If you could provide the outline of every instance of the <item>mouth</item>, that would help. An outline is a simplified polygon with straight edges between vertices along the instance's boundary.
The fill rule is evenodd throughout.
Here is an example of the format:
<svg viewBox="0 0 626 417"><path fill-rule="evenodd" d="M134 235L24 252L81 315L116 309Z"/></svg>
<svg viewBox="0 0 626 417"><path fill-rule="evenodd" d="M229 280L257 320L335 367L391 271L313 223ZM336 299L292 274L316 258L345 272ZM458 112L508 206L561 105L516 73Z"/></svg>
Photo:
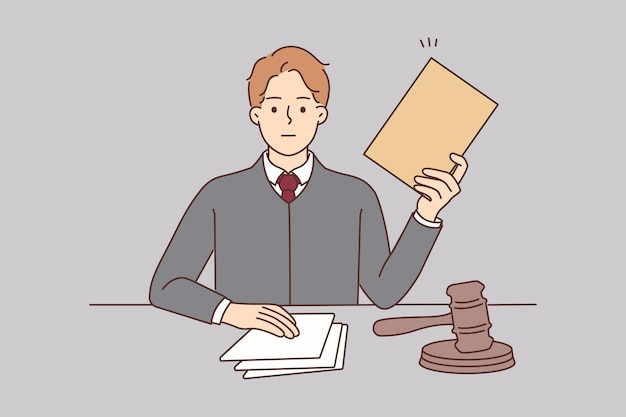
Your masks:
<svg viewBox="0 0 626 417"><path fill-rule="evenodd" d="M281 137L294 137L297 135L293 134L282 134Z"/></svg>

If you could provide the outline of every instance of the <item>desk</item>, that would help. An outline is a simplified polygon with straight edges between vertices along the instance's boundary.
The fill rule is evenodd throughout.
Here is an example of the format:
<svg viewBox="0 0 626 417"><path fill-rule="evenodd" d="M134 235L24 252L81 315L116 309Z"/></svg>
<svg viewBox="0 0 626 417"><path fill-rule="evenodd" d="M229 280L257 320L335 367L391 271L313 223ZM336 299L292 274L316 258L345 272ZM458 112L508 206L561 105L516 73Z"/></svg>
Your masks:
<svg viewBox="0 0 626 417"><path fill-rule="evenodd" d="M383 317L443 314L448 311L448 306L397 306L387 311L370 305L322 307L288 307L289 312L335 312L336 320L349 324L345 368L339 371L244 380L241 373L233 370L234 362L220 362L219 357L245 332L227 325L212 326L148 306L110 307L90 307L92 361L88 366L90 416L96 410L103 415L113 415L125 410L121 415L216 415L211 411L218 410L229 415L271 415L299 415L389 415L421 414L424 410L446 415L473 409L473 415L497 415L536 411L538 401L553 403L555 396L550 390L552 382L546 373L543 345L537 330L541 319L538 306L490 306L491 335L497 340L510 344L514 350L516 366L502 372L474 375L457 375L432 372L418 365L422 346L433 341L454 338L450 326L431 328L400 336L378 337L372 332L372 323Z"/></svg>

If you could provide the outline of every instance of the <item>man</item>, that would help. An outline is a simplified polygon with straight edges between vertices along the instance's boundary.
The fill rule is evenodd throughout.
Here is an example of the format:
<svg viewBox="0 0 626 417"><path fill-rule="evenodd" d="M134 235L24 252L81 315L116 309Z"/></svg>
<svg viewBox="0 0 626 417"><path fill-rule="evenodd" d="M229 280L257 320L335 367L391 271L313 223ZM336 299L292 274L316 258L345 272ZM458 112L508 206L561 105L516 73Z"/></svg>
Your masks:
<svg viewBox="0 0 626 417"><path fill-rule="evenodd" d="M250 120L257 125L268 148L250 168L210 180L196 195L181 220L155 272L150 289L150 302L157 307L211 324L226 323L242 329L256 328L291 339L299 334L294 318L280 305L312 305L357 304L360 287L379 308L389 308L402 299L417 279L441 228L438 212L460 191L459 183L468 165L462 156L452 154L450 159L457 164L453 174L428 169L415 177L415 189L421 196L391 254L380 205L375 192L363 180L327 169L309 149L318 127L326 120L329 83L323 64L306 50L291 46L281 48L256 62L249 79ZM215 261L215 290L202 286L197 280L211 255Z"/></svg>

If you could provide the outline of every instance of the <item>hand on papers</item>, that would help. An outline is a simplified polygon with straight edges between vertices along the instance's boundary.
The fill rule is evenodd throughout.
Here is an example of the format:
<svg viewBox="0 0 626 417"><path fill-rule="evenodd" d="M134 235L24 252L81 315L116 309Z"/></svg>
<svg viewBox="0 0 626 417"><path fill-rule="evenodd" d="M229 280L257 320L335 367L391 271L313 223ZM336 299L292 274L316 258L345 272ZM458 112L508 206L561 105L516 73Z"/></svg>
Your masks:
<svg viewBox="0 0 626 417"><path fill-rule="evenodd" d="M294 313L292 316L298 324L300 335L296 338L290 339L276 337L264 331L256 329L250 330L236 342L220 357L220 361L238 361L235 370L244 371L243 378L247 379L338 370L343 370L348 328L347 324L334 322L335 317L334 313Z"/></svg>
<svg viewBox="0 0 626 417"><path fill-rule="evenodd" d="M417 204L417 210L420 216L426 220L431 221L435 221L440 210L452 200L460 191L459 184L468 167L467 161L460 155L452 153L449 158L456 164L451 174L447 172L439 170L427 168L423 170L423 176L417 175L414 179L416 183L413 188L424 198L419 198Z"/></svg>
<svg viewBox="0 0 626 417"><path fill-rule="evenodd" d="M244 304L230 303L223 315L222 322L241 329L259 329L279 337L284 337L291 339L299 335L299 331L296 325L295 319L285 310L281 307L276 305L263 304Z"/></svg>

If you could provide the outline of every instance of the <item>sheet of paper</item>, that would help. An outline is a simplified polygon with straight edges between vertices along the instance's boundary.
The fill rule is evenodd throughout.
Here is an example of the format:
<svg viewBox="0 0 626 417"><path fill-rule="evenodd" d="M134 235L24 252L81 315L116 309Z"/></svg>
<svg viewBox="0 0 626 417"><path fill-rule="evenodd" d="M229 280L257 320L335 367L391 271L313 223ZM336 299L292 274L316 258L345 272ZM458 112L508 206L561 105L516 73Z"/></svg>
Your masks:
<svg viewBox="0 0 626 417"><path fill-rule="evenodd" d="M345 353L347 344L348 324L343 324L340 338L340 342L337 350L336 361L334 367L330 368L300 369L274 370L254 370L246 371L243 376L244 379L248 379L288 375L331 371L343 369L345 360Z"/></svg>
<svg viewBox="0 0 626 417"><path fill-rule="evenodd" d="M370 159L412 188L415 183L414 176L422 175L422 168L432 168L449 172L456 166L449 158L450 153L464 154L487 121L497 106L495 102L431 57L427 63L364 153Z"/></svg>
<svg viewBox="0 0 626 417"><path fill-rule="evenodd" d="M320 358L308 359L290 359L268 360L244 361L237 364L234 369L238 371L243 370L278 369L311 368L329 368L335 365L337 350L340 340L341 329L342 327L341 323L333 323L330 330L328 337Z"/></svg>
<svg viewBox="0 0 626 417"><path fill-rule="evenodd" d="M301 313L292 315L300 332L299 336L292 339L277 337L269 333L255 329L249 331L220 357L221 361L265 360L274 359L311 359L320 357L334 318L334 313Z"/></svg>

